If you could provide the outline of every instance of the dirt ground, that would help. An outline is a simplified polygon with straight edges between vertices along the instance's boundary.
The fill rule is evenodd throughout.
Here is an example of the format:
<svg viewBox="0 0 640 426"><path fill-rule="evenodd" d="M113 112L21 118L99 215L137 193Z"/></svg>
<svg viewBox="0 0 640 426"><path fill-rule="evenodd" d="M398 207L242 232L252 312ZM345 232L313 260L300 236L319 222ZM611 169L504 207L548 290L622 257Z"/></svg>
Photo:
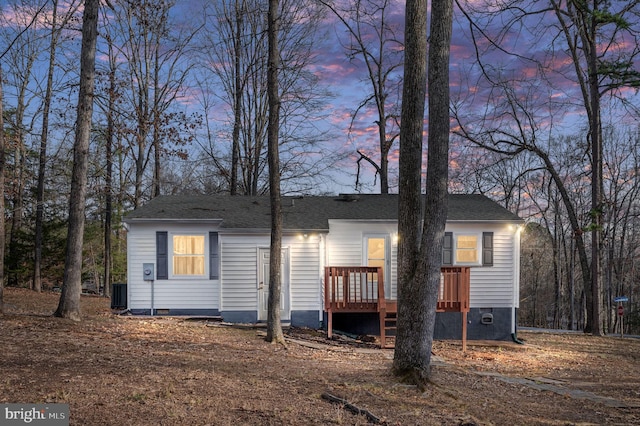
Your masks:
<svg viewBox="0 0 640 426"><path fill-rule="evenodd" d="M589 336L578 333L519 333L523 345L510 342L471 342L465 354L458 342L434 342L433 384L423 393L399 382L389 373L394 351L377 349L370 343L328 341L324 335L307 330L291 330L287 347L265 343L262 330L246 327L233 327L209 321L174 318L117 316L110 311L108 299L83 296L84 321L77 323L52 317L59 294L5 288L6 313L0 317L0 403L69 403L71 425L256 425L367 424L369 420L321 397L327 392L375 415L389 425L537 425L640 424L640 340Z"/></svg>

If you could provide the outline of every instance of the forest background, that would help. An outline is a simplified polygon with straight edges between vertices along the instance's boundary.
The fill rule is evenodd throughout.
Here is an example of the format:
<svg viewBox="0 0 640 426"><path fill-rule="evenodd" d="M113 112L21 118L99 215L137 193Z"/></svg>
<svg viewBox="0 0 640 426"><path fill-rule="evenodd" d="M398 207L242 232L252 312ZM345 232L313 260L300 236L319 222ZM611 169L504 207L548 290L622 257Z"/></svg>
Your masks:
<svg viewBox="0 0 640 426"><path fill-rule="evenodd" d="M596 296L604 331L619 332L616 297L625 295L625 333L640 333L639 192L638 73L634 61L639 52L640 8L637 1L594 1L591 9L582 1L551 1L497 3L459 0L455 9L451 73L452 149L450 155L450 192L485 194L526 220L522 244L520 325L580 329L585 326L590 291L580 253L582 243L588 250L596 213L600 218L602 285ZM115 0L102 4L99 25L98 56L83 260L84 289L109 294L109 283L126 282L126 232L119 226L124 213L163 193L258 195L267 192L266 2L257 0L199 1L145 1ZM280 150L283 194L314 195L344 192L396 192L398 187L397 170L400 99L402 80L404 3L396 0L339 1L285 0L281 2L281 111ZM76 0L13 0L3 2L0 18L0 60L3 99L6 248L5 284L41 290L59 287L62 283L78 85L82 1ZM593 178L592 134L589 119L595 114L586 91L591 69L596 69L602 140L602 203L595 213L590 195ZM596 50L588 51L585 13L592 18ZM589 68L589 59L595 59L598 68Z"/></svg>

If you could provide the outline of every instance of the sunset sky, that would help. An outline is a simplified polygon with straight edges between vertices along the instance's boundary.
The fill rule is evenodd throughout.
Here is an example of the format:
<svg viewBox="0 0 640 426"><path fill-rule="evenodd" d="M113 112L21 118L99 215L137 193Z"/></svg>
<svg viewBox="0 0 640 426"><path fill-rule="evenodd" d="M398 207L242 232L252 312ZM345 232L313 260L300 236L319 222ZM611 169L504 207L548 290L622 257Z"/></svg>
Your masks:
<svg viewBox="0 0 640 426"><path fill-rule="evenodd" d="M513 95L527 107L540 133L544 132L547 137L584 133L585 122L581 96L575 81L575 70L565 51L565 44L558 29L552 25L555 19L551 12L544 14L532 14L524 21L514 24L511 16L475 18L474 24L484 28L485 34L501 40L499 49L476 34L477 49L472 40L469 21L454 5L454 24L451 52L451 97L453 107L462 113L469 123L477 123L481 117L496 115L500 126L512 126L504 114L506 107L504 94L482 77L476 59L476 52L482 56L485 70L496 80L510 81ZM323 146L324 151L344 151L350 157L338 166L339 171L326 190L337 192L354 192L357 148L376 158L378 139L373 110L361 111L353 126L352 132L348 133L351 117L358 104L371 92L370 83L366 79L365 68L360 57L348 59L341 42L348 40L345 28L333 15L328 14L318 37L314 42L315 62L311 69L320 79L321 84L334 95L327 101L324 111L326 116L320 126L332 133L331 141ZM605 123L633 124L637 118L606 95L602 118ZM404 24L404 1L392 0L386 18L396 29L401 41ZM179 1L175 7L177 21L192 20L198 4L207 0ZM380 189L378 180L375 186L372 166L362 162L362 192L375 192ZM392 177L397 171L398 144L397 140L390 156ZM636 93L629 89L617 91L638 106ZM622 50L635 45L635 40L627 39L616 48ZM2 12L6 21L11 21L9 6L4 5ZM531 2L529 13L546 2ZM480 1L463 2L466 11ZM9 86L6 95L9 101L13 90ZM211 117L214 123L224 115ZM399 69L394 76L400 77L403 70ZM428 116L424 130L428 133ZM640 24L633 22L634 29Z"/></svg>

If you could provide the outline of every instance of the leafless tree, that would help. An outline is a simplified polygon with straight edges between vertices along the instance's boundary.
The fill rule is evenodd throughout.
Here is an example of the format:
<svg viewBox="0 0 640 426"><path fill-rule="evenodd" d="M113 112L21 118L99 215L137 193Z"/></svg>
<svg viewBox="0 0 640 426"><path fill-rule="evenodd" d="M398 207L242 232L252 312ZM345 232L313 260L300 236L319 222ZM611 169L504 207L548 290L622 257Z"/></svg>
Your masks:
<svg viewBox="0 0 640 426"><path fill-rule="evenodd" d="M185 82L192 67L186 60L186 53L199 28L171 24L175 16L169 13L174 3L168 0L148 1L119 0L112 2L112 15L106 26L112 45L118 48L117 55L125 60L126 70L123 76L128 82L127 90L122 93L123 108L117 112L128 121L127 140L129 144L129 152L134 162L134 185L133 205L138 206L143 200L143 195L150 198L161 194L162 157L175 155L187 158L184 146L191 141L182 129L190 126L191 117L175 107L176 101L183 95ZM148 185L145 178L150 163L152 168L152 176Z"/></svg>
<svg viewBox="0 0 640 426"><path fill-rule="evenodd" d="M268 12L268 59L267 82L269 111L268 120L268 147L269 181L271 212L271 233L269 275L268 307L267 316L267 330L266 341L284 344L284 337L282 329L280 312L282 303L281 297L282 281L282 216L280 182L279 146L278 142L279 132L279 117L280 103L278 75L279 77L280 57L278 38L279 28L279 0L270 0Z"/></svg>
<svg viewBox="0 0 640 426"><path fill-rule="evenodd" d="M221 103L215 107L220 124L216 126L206 122L207 134L200 142L204 153L215 166L218 176L226 181L229 193L248 195L262 194L268 192L267 159L268 98L266 89L268 49L264 16L266 2L262 0L230 0L216 3L202 38L203 53L200 81L202 104L208 107L206 114L210 118L214 97ZM322 110L328 94L319 83L317 75L310 70L314 60L313 45L323 13L315 1L284 0L279 3L280 78L279 85L281 103L279 144L282 188L287 192L309 192L325 179L340 155L325 145L329 140L328 134L316 124L327 115ZM210 87L209 80L215 80L215 85Z"/></svg>
<svg viewBox="0 0 640 426"><path fill-rule="evenodd" d="M398 137L398 113L401 82L397 74L402 65L402 43L397 33L398 29L392 20L394 11L398 10L399 3L393 0L359 0L348 3L320 0L341 22L347 30L349 43L343 42L343 46L350 60L363 60L366 70L366 80L371 90L359 104L353 113L350 126L350 132L361 114L366 116L369 109L375 109L375 123L378 130L378 143L376 155L379 159L375 159L370 149L361 148L357 150L358 156L358 170L363 160L373 166L380 181L380 192L384 194L389 193L389 155L394 143ZM356 187L360 181L358 172Z"/></svg>
<svg viewBox="0 0 640 426"><path fill-rule="evenodd" d="M49 134L49 119L52 101L54 73L56 69L56 53L59 48L58 44L62 30L66 28L70 19L74 16L80 4L74 1L66 5L66 11L59 17L58 0L53 0L50 24L51 28L49 50L49 59L45 92L42 110L42 126L40 136L40 141L36 195L36 206L33 273L32 288L39 293L42 288L41 266L42 260L43 232L43 224L45 217L45 191L46 173L48 158L47 154Z"/></svg>
<svg viewBox="0 0 640 426"><path fill-rule="evenodd" d="M449 63L453 9L452 0L435 0L431 3L428 72L429 125L426 191L423 218L421 200L422 138L426 75L426 28L427 16L426 1L407 1L405 21L405 65L401 128L399 215L398 277L398 325L393 365L394 373L424 389L430 376L431 353L442 262L442 248L447 211L448 177L448 154L450 129L449 98Z"/></svg>
<svg viewBox="0 0 640 426"><path fill-rule="evenodd" d="M77 321L81 320L80 300L82 273L83 234L84 230L88 156L94 94L95 66L99 4L99 0L85 0L84 5L82 29L82 42L80 72L80 86L79 90L71 188L69 203L69 218L64 277L62 291L55 316L67 318Z"/></svg>
<svg viewBox="0 0 640 426"><path fill-rule="evenodd" d="M104 130L104 149L105 153L104 180L104 238L103 293L104 297L110 297L112 276L112 225L114 209L113 179L114 165L114 151L117 147L116 142L118 131L118 102L119 98L118 89L118 70L119 66L116 49L110 34L105 33L107 63L108 67L105 73L107 77L106 88L106 96L96 104L102 109L106 119L106 126ZM103 11L109 10L103 7Z"/></svg>
<svg viewBox="0 0 640 426"><path fill-rule="evenodd" d="M584 259L582 238L577 240L589 309L589 316L585 329L597 335L602 333L601 308L601 254L602 218L604 211L602 191L602 120L601 113L603 97L607 93L617 96L623 95L622 87L638 87L640 74L633 68L633 62L640 52L637 36L640 32L637 1L623 2L612 2L605 0L595 0L590 2L550 0L533 4L520 1L490 3L491 7L479 7L471 2L457 1L469 19L470 33L476 43L476 51L482 74L489 80L503 85L504 80L495 78L500 66L482 59L483 55L490 58L492 53L499 52L517 61L525 61L543 75L547 84L551 84L552 77L567 80L574 85L576 94L569 92L575 99L579 99L580 107L586 114L587 129L583 151L591 171L591 222L588 226L591 238L591 259ZM511 35L527 33L526 40L538 46L549 46L543 49L535 49L537 54L527 58L521 42L519 52L512 51ZM513 79L514 86L521 86L523 82ZM582 233L582 229L574 228L575 233ZM561 55L567 61L557 61ZM528 105L529 114L534 110ZM511 98L510 102L522 100ZM577 225L577 221L572 221L572 226Z"/></svg>
<svg viewBox="0 0 640 426"><path fill-rule="evenodd" d="M547 313L547 307L552 306L553 282L553 240L547 228L535 222L527 224L522 234L520 307L519 314L519 324L524 326L547 327L546 319Z"/></svg>
<svg viewBox="0 0 640 426"><path fill-rule="evenodd" d="M640 139L637 128L624 129L611 125L603 128L603 196L606 207L603 217L603 248L605 252L603 265L604 273L604 324L608 332L614 332L619 319L613 299L618 296L629 296L638 292L638 282L634 281L633 266L640 250L637 231L640 214L638 203L640 196L640 181L637 174L640 169ZM631 296L628 307L631 312L637 311L640 301Z"/></svg>
<svg viewBox="0 0 640 426"><path fill-rule="evenodd" d="M31 2L22 1L9 5L13 13L9 14L14 21L2 26L3 37L14 47L7 50L5 60L8 64L6 77L9 86L14 88L15 105L10 114L6 114L5 121L10 130L10 137L7 141L6 151L7 171L10 175L7 184L7 199L9 203L10 221L6 265L7 284L14 286L19 284L19 271L23 261L19 253L20 235L24 231L26 184L29 180L31 171L28 166L28 138L34 129L36 117L28 112L37 98L33 93L31 84L34 80L34 65L43 49L43 41L38 34L39 25L38 10ZM5 99L7 94L5 89Z"/></svg>
<svg viewBox="0 0 640 426"><path fill-rule="evenodd" d="M4 120L4 112L3 105L4 101L3 94L3 80L2 65L0 61L0 194L4 194L5 153L5 143ZM0 213L0 314L4 313L4 265L5 243L6 238L5 231L5 215ZM0 197L0 211L4 212L5 205L4 196Z"/></svg>

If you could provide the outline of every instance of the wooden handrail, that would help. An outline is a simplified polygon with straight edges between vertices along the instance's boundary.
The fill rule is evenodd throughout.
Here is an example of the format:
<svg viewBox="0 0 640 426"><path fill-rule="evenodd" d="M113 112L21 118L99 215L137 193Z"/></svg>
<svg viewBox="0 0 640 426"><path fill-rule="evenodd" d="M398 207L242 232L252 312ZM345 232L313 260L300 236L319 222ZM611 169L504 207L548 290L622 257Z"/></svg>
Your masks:
<svg viewBox="0 0 640 426"><path fill-rule="evenodd" d="M324 311L362 311L366 310L374 312L386 309L387 304L384 286L384 275L381 267L358 266L331 266L325 268L324 297ZM469 312L470 272L470 267L442 267L441 280L439 288L437 311Z"/></svg>
<svg viewBox="0 0 640 426"><path fill-rule="evenodd" d="M332 337L333 313L356 313L375 312L379 313L381 346L386 347L385 327L387 314L395 315L397 311L397 304L394 300L388 302L385 296L383 268L379 267L357 266L325 267L324 296L324 308L327 313L327 336ZM467 315L469 311L470 279L470 267L442 267L441 272L441 278L438 293L437 312L460 312L462 316L462 334L463 350L466 350L466 329Z"/></svg>
<svg viewBox="0 0 640 426"><path fill-rule="evenodd" d="M441 274L441 281L439 289L437 310L442 311L469 312L470 272L470 267L443 267Z"/></svg>
<svg viewBox="0 0 640 426"><path fill-rule="evenodd" d="M324 307L326 311L333 310L368 310L379 303L380 299L384 300L384 283L383 279L382 268L378 267L358 266L351 266L347 267L325 267L324 300Z"/></svg>

